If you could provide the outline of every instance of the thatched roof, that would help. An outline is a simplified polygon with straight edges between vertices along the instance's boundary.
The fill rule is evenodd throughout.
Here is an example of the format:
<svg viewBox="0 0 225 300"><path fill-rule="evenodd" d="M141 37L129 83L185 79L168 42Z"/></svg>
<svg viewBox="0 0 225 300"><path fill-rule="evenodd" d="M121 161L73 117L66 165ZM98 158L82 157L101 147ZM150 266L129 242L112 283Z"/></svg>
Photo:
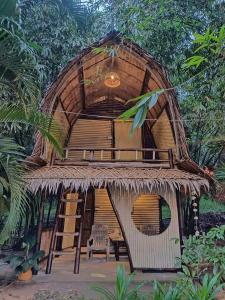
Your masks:
<svg viewBox="0 0 225 300"><path fill-rule="evenodd" d="M70 61L47 91L42 103L42 111L53 115L57 107L64 111L64 116L67 126L64 126L66 139L64 147L68 144L68 138L75 123L81 114L94 114L101 103L101 114L114 112L116 117L123 111L127 109L126 101L156 89L166 89L171 88L165 69L149 54L136 44L123 38L118 32L111 32L98 42L83 50L80 54ZM42 167L30 173L28 179L32 192L40 188L47 188L56 192L59 185L63 183L65 187L73 186L76 190L80 187L87 189L90 185L99 186L110 184L128 187L138 190L144 186L150 190L157 186L169 187L178 189L185 188L186 190L199 192L201 188L208 189L208 183L203 170L190 159L183 125L175 92L171 89L160 96L155 106L148 112L146 124L150 132L156 123L166 112L169 127L171 131L171 137L174 141L175 166L179 169L167 170L161 170L142 168L108 168L64 166L43 166L47 161L42 159L44 144L41 135L37 134L33 154L30 160ZM121 82L120 86L112 89L104 85L103 77L110 67L112 59L106 51L93 51L94 47L105 49L105 47L116 49L117 54L114 58L114 65Z"/></svg>
<svg viewBox="0 0 225 300"><path fill-rule="evenodd" d="M76 191L80 188L84 191L88 189L91 185L98 188L108 185L114 185L120 188L125 188L130 190L141 191L144 189L150 191L161 188L164 189L180 190L182 189L189 193L193 192L200 194L200 189L209 190L209 184L207 180L197 175L186 172L176 169L160 169L138 168L120 168L122 167L115 168L91 166L46 166L32 172L27 176L27 180L29 188L32 192L36 193L39 189L44 190L48 190L49 192L56 193L60 185L63 185L65 189L69 188Z"/></svg>
<svg viewBox="0 0 225 300"><path fill-rule="evenodd" d="M152 90L164 88L171 88L165 69L148 53L136 44L124 38L120 33L113 31L108 34L96 43L80 52L80 54L70 61L66 67L61 72L55 81L49 88L46 93L42 103L42 111L52 114L59 101L66 112L66 116L70 125L72 126L80 113L87 111L89 107L108 99L113 99L120 102L124 105L127 100L141 95ZM184 129L179 112L179 109L174 90L170 90L160 96L157 103L148 113L148 125L150 129L166 107L171 123L176 142L178 159L189 158L188 149L186 142ZM104 85L102 76L109 70L111 64L112 58L106 51L94 52L94 48L112 47L116 50L117 54L114 58L114 64L121 81L119 88L110 89ZM40 155L42 142L38 135L34 149L33 155Z"/></svg>

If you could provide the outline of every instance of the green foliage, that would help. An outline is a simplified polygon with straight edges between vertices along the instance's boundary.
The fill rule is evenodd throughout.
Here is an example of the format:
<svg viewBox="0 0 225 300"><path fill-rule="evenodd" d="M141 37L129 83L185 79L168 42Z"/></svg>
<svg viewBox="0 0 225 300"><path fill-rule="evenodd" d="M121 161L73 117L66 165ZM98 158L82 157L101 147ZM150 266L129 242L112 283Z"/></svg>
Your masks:
<svg viewBox="0 0 225 300"><path fill-rule="evenodd" d="M40 86L42 74L42 68L37 62L37 57L36 52L33 46L25 40L23 32L17 20L13 19L13 10L8 8L15 5L15 1L9 0L6 9L1 10L0 23L0 46L1 50L0 55L0 93L1 101L4 101L8 103L18 103L24 107L29 103L36 104L40 98Z"/></svg>
<svg viewBox="0 0 225 300"><path fill-rule="evenodd" d="M8 239L10 235L15 229L17 224L26 214L28 203L28 199L25 186L26 186L25 175L27 168L20 162L24 160L23 150L21 146L17 145L12 139L5 137L0 137L0 190L1 192L0 199L9 209L7 220L0 235L0 243L3 244ZM43 136L53 145L58 153L62 155L62 149L59 138L61 131L58 125L53 122L51 118L40 112L28 109L26 111L15 106L9 105L0 105L0 124L8 124L12 125L17 124L23 124L27 126L32 126L39 130Z"/></svg>
<svg viewBox="0 0 225 300"><path fill-rule="evenodd" d="M225 241L225 226L213 228L206 234L202 235L198 237L190 235L188 239L184 240L183 251L181 258L182 259L178 259L179 264L181 264L183 271L185 275L191 278L199 278L202 274L209 273L221 273L224 277L225 267L225 251L224 247L217 246L217 242L220 240Z"/></svg>
<svg viewBox="0 0 225 300"><path fill-rule="evenodd" d="M211 29L210 27L202 34L196 33L194 36L195 38L193 42L193 55L188 58L183 66L188 70L186 75L190 76L194 74L193 80L185 87L188 98L181 103L182 111L191 118L187 121L187 126L189 129L189 141L192 157L201 165L209 165L214 166L220 162L221 158L221 154L225 144L224 119L224 80L225 72L224 63L225 29L224 25L216 30Z"/></svg>
<svg viewBox="0 0 225 300"><path fill-rule="evenodd" d="M212 300L216 299L217 294L221 291L224 286L224 284L219 284L220 274L217 274L212 277L210 277L207 273L203 278L200 285L195 284L191 284L189 289L187 289L187 299L190 300Z"/></svg>
<svg viewBox="0 0 225 300"><path fill-rule="evenodd" d="M221 182L225 181L225 165L224 163L221 167L216 170L216 175L215 173L216 179L219 181L223 181Z"/></svg>
<svg viewBox="0 0 225 300"><path fill-rule="evenodd" d="M159 90L155 90L153 91L137 97L128 101L129 102L137 102L134 106L123 113L119 116L120 119L125 120L129 119L129 118L133 117L132 131L136 129L136 128L140 128L143 124L147 116L148 111L152 108L154 107L157 102L159 97L165 90L161 89Z"/></svg>
<svg viewBox="0 0 225 300"><path fill-rule="evenodd" d="M127 276L125 272L124 267L120 266L117 269L116 275L116 279L114 292L112 292L108 289L98 286L93 286L92 289L102 296L104 300L142 300L147 299L145 295L144 295L139 292L144 283L139 284L133 288L130 287L131 284L134 276L134 272L133 274Z"/></svg>
<svg viewBox="0 0 225 300"><path fill-rule="evenodd" d="M153 282L153 291L151 296L146 295L140 292L140 284L136 285L133 289L128 290L133 275L126 276L124 269L120 266L117 270L117 274L115 291L113 292L107 289L98 286L93 289L103 297L100 299L119 300L127 300L125 299L140 300L148 299L157 300L210 300L215 299L218 293L223 289L224 285L220 283L221 278L221 274L210 275L206 274L199 278L198 282L183 274L177 281L170 284L165 283L163 284L156 281Z"/></svg>
<svg viewBox="0 0 225 300"><path fill-rule="evenodd" d="M152 300L178 300L183 299L183 294L184 292L182 288L178 285L169 285L169 286L164 284L164 285L156 281L154 281L153 288L153 293Z"/></svg>
<svg viewBox="0 0 225 300"><path fill-rule="evenodd" d="M224 58L225 50L225 25L223 25L218 31L212 30L209 27L204 34L199 34L195 33L194 35L195 39L194 38L193 44L195 44L199 47L193 52L198 53L202 55L196 55L189 57L184 65L185 68L196 67L198 68L201 65L205 62L208 63L208 62L213 63L215 62L217 58Z"/></svg>
<svg viewBox="0 0 225 300"><path fill-rule="evenodd" d="M225 204L223 202L219 202L211 198L206 196L202 196L200 200L199 206L199 210L200 214L201 214L212 212L212 213L223 212L224 214L225 210Z"/></svg>
<svg viewBox="0 0 225 300"><path fill-rule="evenodd" d="M47 1L37 0L39 1L32 1L23 8L23 23L24 33L27 39L28 40L39 45L37 62L44 67L44 75L43 89L54 80L60 71L65 65L71 59L86 45L93 41L90 37L88 33L85 34L88 25L90 13L87 6L81 1L60 0L54 1L49 0Z"/></svg>
<svg viewBox="0 0 225 300"><path fill-rule="evenodd" d="M34 271L38 271L39 269L39 260L44 256L45 252L43 251L38 251L34 252L32 249L35 245L35 241L32 237L28 237L22 244L21 249L22 250L24 251L24 255L11 255L9 256L4 259L10 266L15 272L18 275L23 272L25 272L29 270L29 269L33 269Z"/></svg>

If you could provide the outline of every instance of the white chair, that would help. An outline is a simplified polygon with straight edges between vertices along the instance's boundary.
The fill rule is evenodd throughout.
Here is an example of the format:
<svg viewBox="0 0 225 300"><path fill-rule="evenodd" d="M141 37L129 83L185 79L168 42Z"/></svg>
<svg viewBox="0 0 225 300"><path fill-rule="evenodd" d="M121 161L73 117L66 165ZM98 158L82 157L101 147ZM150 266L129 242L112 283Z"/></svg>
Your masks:
<svg viewBox="0 0 225 300"><path fill-rule="evenodd" d="M100 224L96 224L92 226L92 228L91 235L87 242L87 257L89 258L93 257L93 252L105 252L106 254L106 260L108 260L110 251L110 241L108 232L108 228L106 225Z"/></svg>

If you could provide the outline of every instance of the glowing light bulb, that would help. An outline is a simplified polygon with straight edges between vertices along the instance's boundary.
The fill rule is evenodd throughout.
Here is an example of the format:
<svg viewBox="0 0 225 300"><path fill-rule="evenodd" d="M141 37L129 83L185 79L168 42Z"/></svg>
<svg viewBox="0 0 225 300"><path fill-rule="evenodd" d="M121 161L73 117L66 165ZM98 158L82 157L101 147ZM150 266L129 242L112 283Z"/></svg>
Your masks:
<svg viewBox="0 0 225 300"><path fill-rule="evenodd" d="M112 88L115 88L119 86L120 84L120 79L119 75L115 72L110 72L106 74L104 81L105 86Z"/></svg>

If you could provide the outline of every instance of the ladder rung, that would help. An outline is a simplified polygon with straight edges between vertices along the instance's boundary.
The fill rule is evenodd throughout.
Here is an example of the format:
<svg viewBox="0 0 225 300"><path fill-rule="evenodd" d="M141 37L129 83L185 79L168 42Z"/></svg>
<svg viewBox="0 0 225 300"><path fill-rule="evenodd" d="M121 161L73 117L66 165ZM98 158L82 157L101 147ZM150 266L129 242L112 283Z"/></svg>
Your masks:
<svg viewBox="0 0 225 300"><path fill-rule="evenodd" d="M79 236L79 232L71 233L73 232L56 232L56 236Z"/></svg>
<svg viewBox="0 0 225 300"><path fill-rule="evenodd" d="M61 199L61 202L68 203L81 203L85 200L81 199L73 200Z"/></svg>
<svg viewBox="0 0 225 300"><path fill-rule="evenodd" d="M73 255L76 253L73 251L53 251L53 253L52 251L53 255Z"/></svg>
<svg viewBox="0 0 225 300"><path fill-rule="evenodd" d="M64 215L60 214L59 213L58 218L74 218L78 219L81 218L81 215Z"/></svg>

